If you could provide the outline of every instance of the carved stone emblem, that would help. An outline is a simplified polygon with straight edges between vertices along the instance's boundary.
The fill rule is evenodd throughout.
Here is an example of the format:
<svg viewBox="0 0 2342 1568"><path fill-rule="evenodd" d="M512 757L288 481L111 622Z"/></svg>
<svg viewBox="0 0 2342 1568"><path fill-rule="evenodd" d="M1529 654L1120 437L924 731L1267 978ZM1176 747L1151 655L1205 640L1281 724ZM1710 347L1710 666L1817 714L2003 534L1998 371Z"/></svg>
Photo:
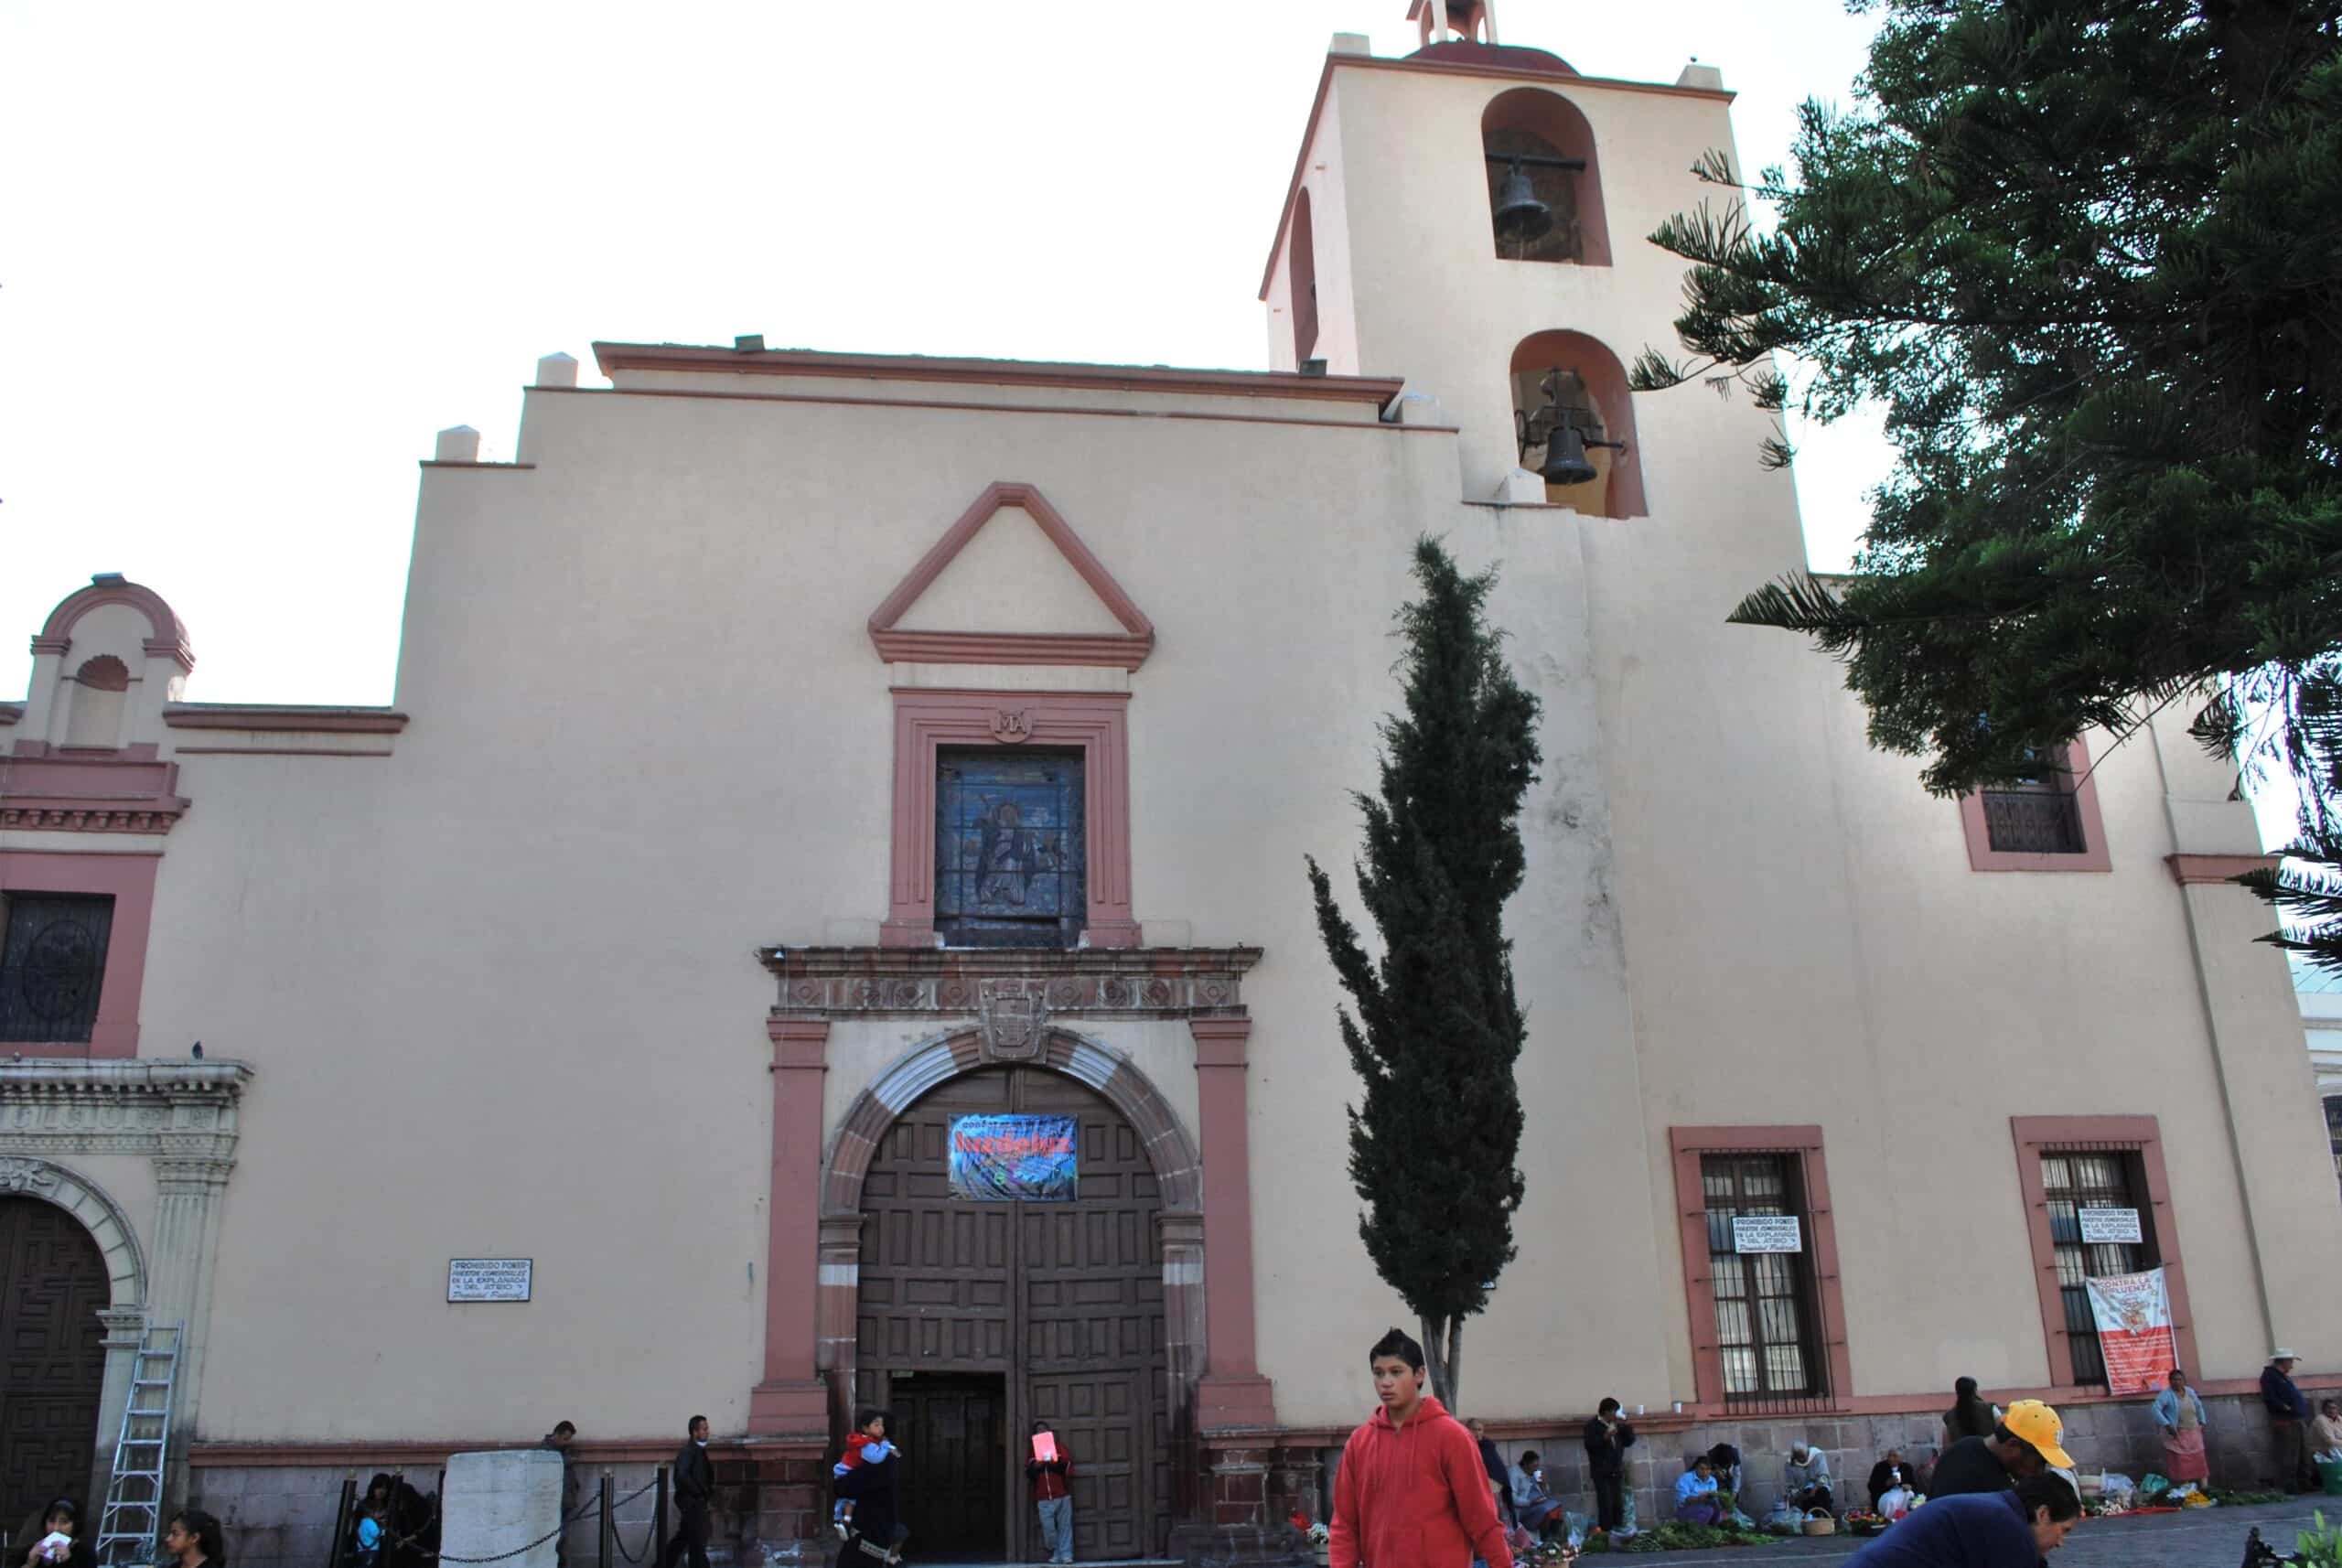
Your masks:
<svg viewBox="0 0 2342 1568"><path fill-rule="evenodd" d="M0 1158L0 1193L50 1193L58 1186L58 1174L55 1168L43 1162L22 1158Z"/></svg>
<svg viewBox="0 0 2342 1568"><path fill-rule="evenodd" d="M979 1000L983 1056L989 1060L1025 1061L1037 1059L1041 1054L1047 1004L1038 987L1028 987L1024 981L989 981L980 984Z"/></svg>
<svg viewBox="0 0 2342 1568"><path fill-rule="evenodd" d="M1020 708L1015 709L1003 708L995 711L991 720L991 730L994 739L1004 744L1018 744L1030 739L1032 733L1032 714L1030 709Z"/></svg>

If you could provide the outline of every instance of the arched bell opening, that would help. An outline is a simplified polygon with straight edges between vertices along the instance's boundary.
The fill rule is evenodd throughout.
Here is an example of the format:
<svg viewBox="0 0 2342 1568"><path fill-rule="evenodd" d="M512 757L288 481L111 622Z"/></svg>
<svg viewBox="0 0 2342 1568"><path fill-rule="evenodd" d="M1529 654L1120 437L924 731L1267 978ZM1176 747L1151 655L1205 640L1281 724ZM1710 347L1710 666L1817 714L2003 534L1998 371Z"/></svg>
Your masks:
<svg viewBox="0 0 2342 1568"><path fill-rule="evenodd" d="M1608 266L1611 261L1604 213L1597 157L1591 126L1581 111L1559 94L1539 88L1520 88L1497 95L1483 113L1482 141L1496 253L1503 259Z"/></svg>
<svg viewBox="0 0 2342 1568"><path fill-rule="evenodd" d="M1509 369L1520 466L1545 477L1547 500L1592 515L1621 519L1647 515L1633 405L1624 366L1603 343L1578 331L1556 330L1531 335L1515 349Z"/></svg>

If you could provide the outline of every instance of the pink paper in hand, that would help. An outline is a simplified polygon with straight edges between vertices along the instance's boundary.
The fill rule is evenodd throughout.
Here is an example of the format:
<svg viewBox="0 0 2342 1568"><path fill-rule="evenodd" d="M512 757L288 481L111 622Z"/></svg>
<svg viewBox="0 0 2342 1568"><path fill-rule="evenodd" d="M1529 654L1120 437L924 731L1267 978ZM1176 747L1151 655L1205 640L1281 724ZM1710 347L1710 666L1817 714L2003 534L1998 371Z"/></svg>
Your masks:
<svg viewBox="0 0 2342 1568"><path fill-rule="evenodd" d="M1033 1457L1036 1462L1045 1464L1056 1462L1058 1455L1053 1434L1045 1432L1032 1436Z"/></svg>

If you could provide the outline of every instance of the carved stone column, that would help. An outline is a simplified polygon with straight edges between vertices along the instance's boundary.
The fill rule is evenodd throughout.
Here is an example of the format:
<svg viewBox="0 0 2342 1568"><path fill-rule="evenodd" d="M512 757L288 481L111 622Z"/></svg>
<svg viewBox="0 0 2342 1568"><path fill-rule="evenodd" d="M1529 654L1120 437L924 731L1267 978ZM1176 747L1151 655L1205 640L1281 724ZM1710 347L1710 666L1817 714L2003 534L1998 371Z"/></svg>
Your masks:
<svg viewBox="0 0 2342 1568"><path fill-rule="evenodd" d="M1196 1047L1203 1191L1204 1251L1209 1263L1203 1284L1208 1319L1208 1366L1198 1389L1198 1427L1203 1432L1274 1427L1273 1385L1257 1370L1250 1179L1247 1048L1252 1021L1247 1015L1191 1016L1189 1026Z"/></svg>
<svg viewBox="0 0 2342 1568"><path fill-rule="evenodd" d="M140 1346L148 1316L141 1305L102 1308L97 1315L103 1327L104 1367L95 1444L88 1498L95 1501L103 1499L111 1481L115 1444L128 1402L136 1350Z"/></svg>
<svg viewBox="0 0 2342 1568"><path fill-rule="evenodd" d="M221 1201L234 1162L225 1157L172 1153L154 1160L158 1196L150 1263L149 1324L156 1327L184 1325L173 1397L165 1479L165 1496L184 1497L188 1447L194 1434L199 1402Z"/></svg>
<svg viewBox="0 0 2342 1568"><path fill-rule="evenodd" d="M773 1050L774 1121L769 1197L765 1363L762 1380L752 1390L748 1426L755 1436L828 1435L829 1413L826 1389L817 1374L816 1343L820 1328L820 1229L826 1037L831 1027L827 1019L772 1018L767 1026Z"/></svg>

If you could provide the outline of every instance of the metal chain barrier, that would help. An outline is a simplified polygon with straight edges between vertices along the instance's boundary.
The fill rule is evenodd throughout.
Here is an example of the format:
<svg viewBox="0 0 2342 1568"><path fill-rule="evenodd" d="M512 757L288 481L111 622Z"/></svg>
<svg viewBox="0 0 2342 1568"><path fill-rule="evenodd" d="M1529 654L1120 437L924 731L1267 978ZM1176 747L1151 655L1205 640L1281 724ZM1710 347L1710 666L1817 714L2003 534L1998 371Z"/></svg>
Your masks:
<svg viewBox="0 0 2342 1568"><path fill-rule="evenodd" d="M599 1511L601 1500L596 1497L556 1525L552 1530L523 1545L494 1555L483 1557L467 1557L448 1555L434 1550L420 1554L443 1563L468 1565L472 1568L504 1562L521 1555L558 1537L572 1524ZM612 1503L613 1511L644 1496L657 1487L656 1476L633 1494ZM414 1544L410 1537L406 1544ZM629 1562L639 1561L630 1557Z"/></svg>

